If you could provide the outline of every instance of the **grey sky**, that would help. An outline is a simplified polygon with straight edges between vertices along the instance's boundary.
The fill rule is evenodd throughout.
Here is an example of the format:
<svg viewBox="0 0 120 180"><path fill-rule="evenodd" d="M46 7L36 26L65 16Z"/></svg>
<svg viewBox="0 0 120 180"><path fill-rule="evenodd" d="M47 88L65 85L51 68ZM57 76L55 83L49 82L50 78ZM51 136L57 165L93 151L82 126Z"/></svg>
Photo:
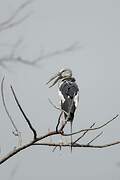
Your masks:
<svg viewBox="0 0 120 180"><path fill-rule="evenodd" d="M48 128L53 129L59 113L48 102L49 97L58 105L57 87L49 89L45 84L49 77L61 68L68 67L72 69L80 88L80 104L74 122L74 130L88 127L94 122L100 124L110 119L120 111L120 85L119 81L120 73L120 55L119 51L120 45L120 2L117 0L58 0L37 0L23 11L23 14L33 11L33 15L20 25L10 30L0 33L0 43L14 44L19 38L23 40L15 55L20 55L29 60L38 57L41 53L45 53L64 48L75 42L79 42L81 48L77 51L43 60L39 64L39 68L35 68L18 64L8 64L8 71L0 67L0 79L6 74L5 86L6 100L10 111L19 129L22 133L24 142L27 142L32 136L17 107L14 102L9 86L9 83L13 85L16 91L18 97L25 111L30 118L34 126L41 134L47 131ZM111 179L120 180L120 168L116 165L120 161L119 152L119 145L110 148L98 150L92 149L74 149L72 155L69 149L63 149L61 152L57 150L53 153L51 148L36 147L28 149L18 154L0 167L0 179L9 180L10 175L14 180L53 179L78 179L82 178L86 180L90 179L92 180ZM12 127L4 110L1 99L0 100L0 119L1 123L0 130L0 141L1 155L13 148L16 142L16 138L12 134ZM104 129L104 134L95 144L109 143L115 140L120 140L120 121L119 119L114 122ZM18 5L25 1L15 0L0 0L0 22L5 19L15 10ZM12 50L8 47L0 47L2 56ZM94 135L91 134L85 138L84 142ZM17 166L16 174L13 173L16 166Z"/></svg>

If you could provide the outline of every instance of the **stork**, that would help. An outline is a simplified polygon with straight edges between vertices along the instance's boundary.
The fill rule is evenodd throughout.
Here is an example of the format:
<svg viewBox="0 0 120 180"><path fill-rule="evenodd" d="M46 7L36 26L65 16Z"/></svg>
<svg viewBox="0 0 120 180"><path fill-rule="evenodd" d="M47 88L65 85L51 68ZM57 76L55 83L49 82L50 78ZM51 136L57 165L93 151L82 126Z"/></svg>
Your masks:
<svg viewBox="0 0 120 180"><path fill-rule="evenodd" d="M78 105L79 99L79 89L75 79L72 75L72 73L71 69L62 69L47 82L47 84L48 84L54 80L55 80L49 87L49 88L53 87L58 81L58 91L60 98L61 111L62 110L63 110L64 116L66 121L70 122L71 130L71 152L72 150L72 127L74 116L75 111Z"/></svg>

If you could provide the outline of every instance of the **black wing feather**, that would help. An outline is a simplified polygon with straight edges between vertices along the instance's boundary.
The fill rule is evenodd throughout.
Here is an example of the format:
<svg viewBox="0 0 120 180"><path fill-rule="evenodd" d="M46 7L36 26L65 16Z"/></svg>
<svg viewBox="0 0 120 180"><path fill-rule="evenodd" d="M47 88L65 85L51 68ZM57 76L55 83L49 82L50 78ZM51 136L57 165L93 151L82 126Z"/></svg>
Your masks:
<svg viewBox="0 0 120 180"><path fill-rule="evenodd" d="M70 110L70 116L68 120L68 121L72 121L74 117L74 113L76 108L75 105L74 98L77 94L79 90L77 85L76 83L71 81L67 81L65 80L61 85L59 89L61 92L65 100L63 103L61 100L61 108L68 113L69 113ZM66 113L65 115L65 119L67 117Z"/></svg>

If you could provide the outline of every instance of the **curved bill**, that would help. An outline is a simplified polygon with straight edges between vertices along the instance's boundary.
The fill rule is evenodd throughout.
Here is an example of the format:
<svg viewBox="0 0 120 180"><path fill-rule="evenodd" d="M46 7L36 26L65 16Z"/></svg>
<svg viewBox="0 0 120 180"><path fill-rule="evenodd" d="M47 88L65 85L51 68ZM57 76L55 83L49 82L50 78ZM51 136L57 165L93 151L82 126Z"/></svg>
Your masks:
<svg viewBox="0 0 120 180"><path fill-rule="evenodd" d="M60 79L61 79L60 73L57 74L50 79L46 84L48 84L55 79L55 81L48 87L50 88L54 86L58 81Z"/></svg>

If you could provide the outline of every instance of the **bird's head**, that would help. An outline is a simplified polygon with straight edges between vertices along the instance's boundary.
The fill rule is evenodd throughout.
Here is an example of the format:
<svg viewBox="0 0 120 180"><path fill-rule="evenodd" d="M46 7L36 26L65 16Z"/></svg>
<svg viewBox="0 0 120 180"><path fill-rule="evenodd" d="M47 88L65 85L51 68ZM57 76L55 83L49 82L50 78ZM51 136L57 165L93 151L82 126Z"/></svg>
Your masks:
<svg viewBox="0 0 120 180"><path fill-rule="evenodd" d="M72 77L72 71L69 69L61 69L57 74L50 78L50 80L46 83L48 84L54 80L54 82L48 87L51 87L55 85L59 80L62 80L67 79Z"/></svg>

